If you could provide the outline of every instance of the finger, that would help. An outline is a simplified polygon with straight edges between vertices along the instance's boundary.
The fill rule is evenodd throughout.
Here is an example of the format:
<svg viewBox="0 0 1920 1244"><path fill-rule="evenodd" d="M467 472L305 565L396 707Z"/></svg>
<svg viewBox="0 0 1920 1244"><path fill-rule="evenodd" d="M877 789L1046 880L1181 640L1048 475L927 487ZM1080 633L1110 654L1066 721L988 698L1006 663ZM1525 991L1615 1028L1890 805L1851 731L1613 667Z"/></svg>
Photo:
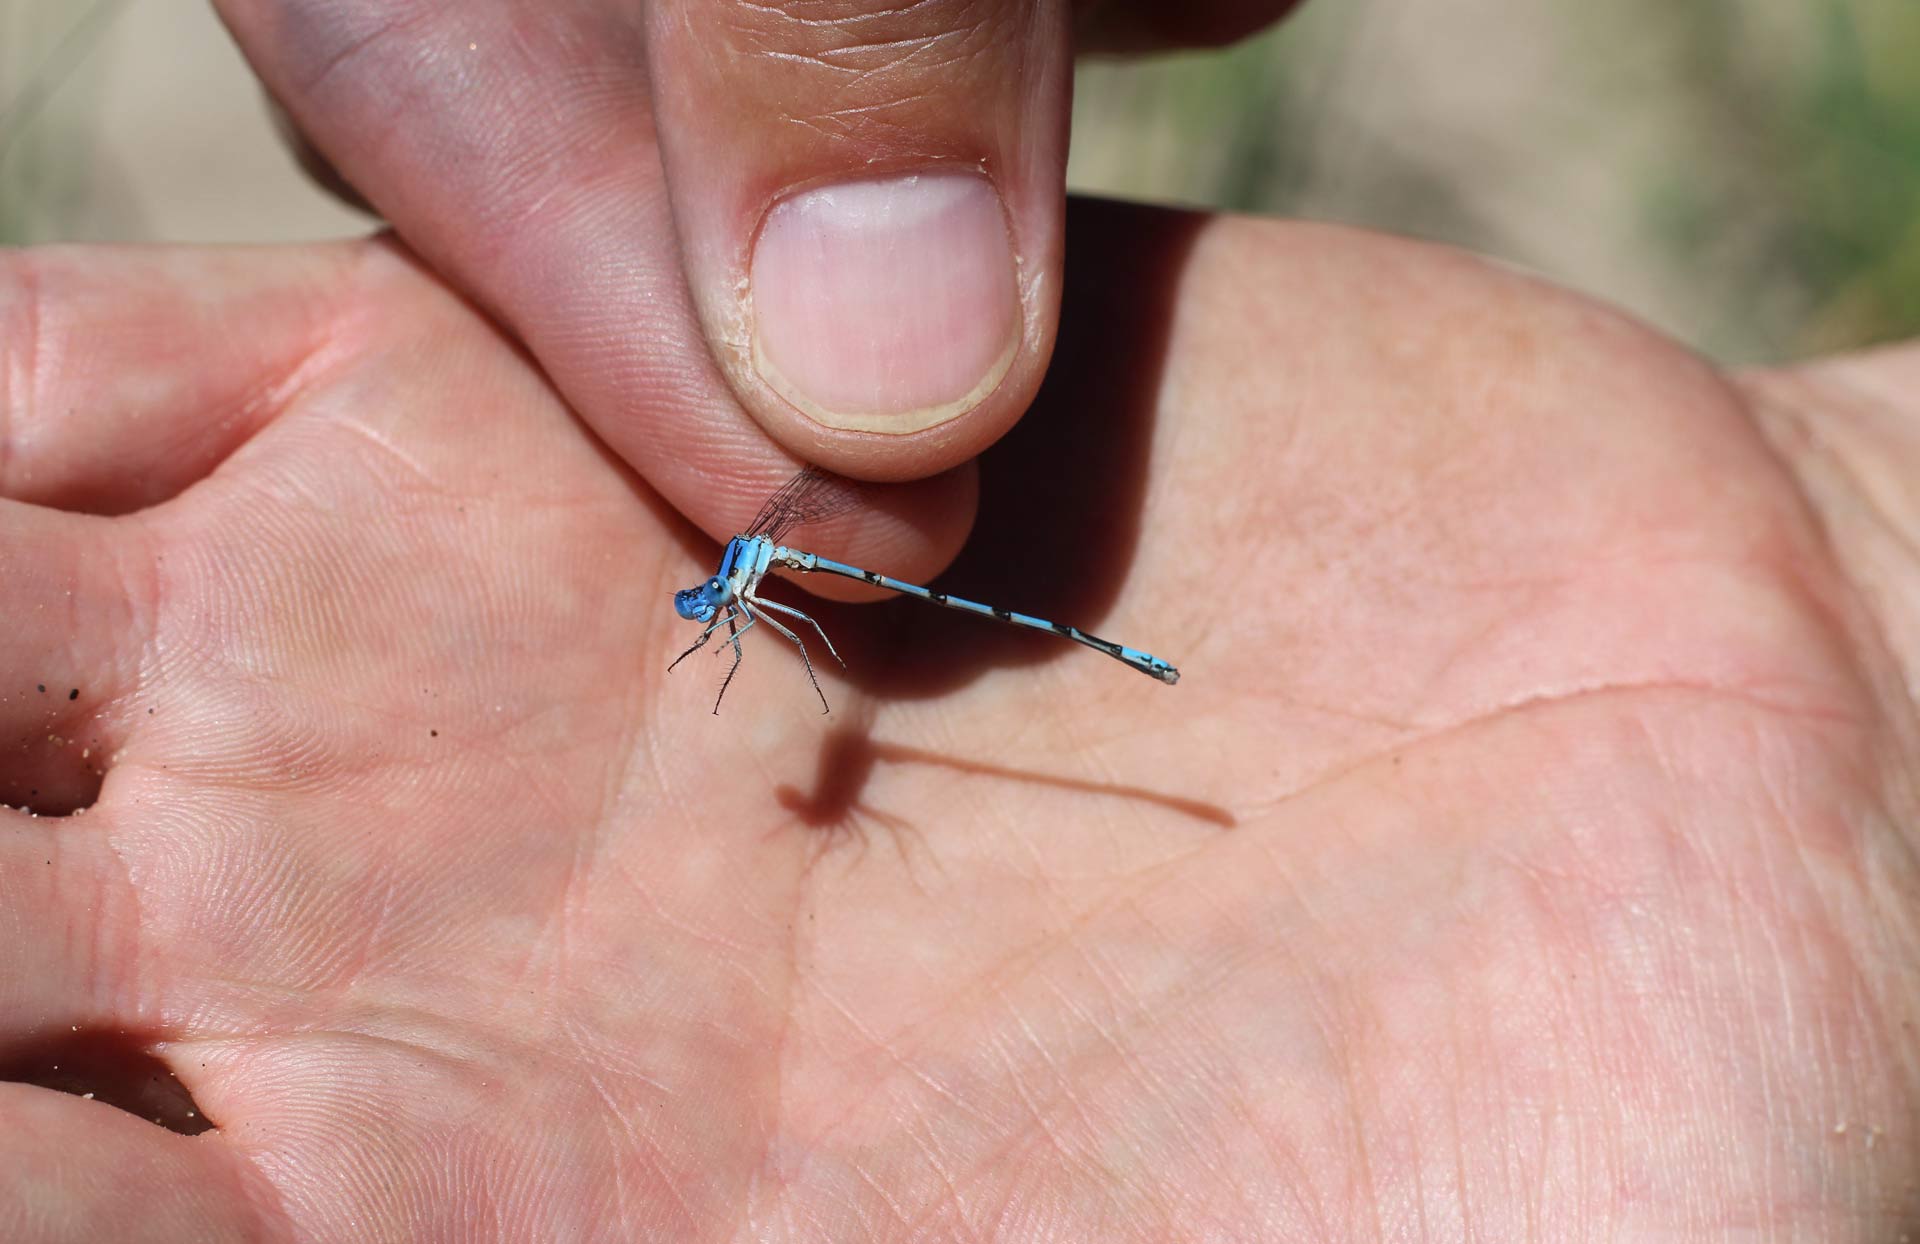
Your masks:
<svg viewBox="0 0 1920 1244"><path fill-rule="evenodd" d="M5 451L0 457L0 496L68 509L112 514L136 510L171 497L203 476L264 423L324 337L334 297L351 265L352 247L304 251L53 248L0 252L0 423Z"/></svg>
<svg viewBox="0 0 1920 1244"><path fill-rule="evenodd" d="M22 1084L0 1084L0 1237L14 1244L75 1244L107 1240L131 1244L262 1240L286 1234L284 1225L260 1208L273 1203L263 1183L229 1145L175 1134L100 1102Z"/></svg>
<svg viewBox="0 0 1920 1244"><path fill-rule="evenodd" d="M271 89L323 153L440 272L450 275L532 350L573 408L669 502L714 537L732 535L749 481L777 480L792 472L795 457L746 416L715 363L692 311L664 188L644 67L644 36L634 9L578 0L530 6L487 0L457 6L363 0L320 6L281 0L219 0L221 11ZM841 433L812 460L866 479L920 479L967 459L966 445ZM964 530L972 515L960 512L941 535Z"/></svg>
<svg viewBox="0 0 1920 1244"><path fill-rule="evenodd" d="M141 995L140 983L130 975L139 959L133 948L139 929L137 906L104 832L105 818L71 824L33 817L10 809L0 811L0 950L0 1064L10 1065L22 1049L66 1040L74 1032L120 1030L140 1020L128 1012Z"/></svg>
<svg viewBox="0 0 1920 1244"><path fill-rule="evenodd" d="M1010 427L1030 402L1051 351L1059 297L1071 48L1069 7L1030 0L935 0L909 5L863 0L787 5L731 0L657 0L648 9L648 53L667 175L688 276L708 339L740 394L774 436L809 457L825 452L838 432L853 431L978 451Z"/></svg>
<svg viewBox="0 0 1920 1244"><path fill-rule="evenodd" d="M97 835L62 835L57 822L36 820L25 813L0 809L0 1047L0 1051L53 1035L57 1030L94 1025L100 1018L98 1005L87 1000L95 991L97 960L93 950L116 941L113 935L97 938L89 930L77 928L78 918L90 918L100 897ZM122 923L110 916L100 927Z"/></svg>
<svg viewBox="0 0 1920 1244"><path fill-rule="evenodd" d="M8 501L0 503L0 577L7 585L7 625L0 629L0 800L44 812L63 813L92 803L111 754L118 746L131 692L138 686L161 590L159 563L140 524L67 514Z"/></svg>

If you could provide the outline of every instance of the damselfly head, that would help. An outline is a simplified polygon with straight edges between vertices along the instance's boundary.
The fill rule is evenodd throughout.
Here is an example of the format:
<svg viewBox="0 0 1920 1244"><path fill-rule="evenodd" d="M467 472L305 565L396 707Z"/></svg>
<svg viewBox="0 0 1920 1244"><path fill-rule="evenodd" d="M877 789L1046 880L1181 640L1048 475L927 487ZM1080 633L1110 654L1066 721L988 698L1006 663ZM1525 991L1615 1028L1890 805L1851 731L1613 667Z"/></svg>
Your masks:
<svg viewBox="0 0 1920 1244"><path fill-rule="evenodd" d="M677 591L674 596L675 609L682 618L703 623L709 622L718 611L724 586L719 579L715 578L695 587Z"/></svg>

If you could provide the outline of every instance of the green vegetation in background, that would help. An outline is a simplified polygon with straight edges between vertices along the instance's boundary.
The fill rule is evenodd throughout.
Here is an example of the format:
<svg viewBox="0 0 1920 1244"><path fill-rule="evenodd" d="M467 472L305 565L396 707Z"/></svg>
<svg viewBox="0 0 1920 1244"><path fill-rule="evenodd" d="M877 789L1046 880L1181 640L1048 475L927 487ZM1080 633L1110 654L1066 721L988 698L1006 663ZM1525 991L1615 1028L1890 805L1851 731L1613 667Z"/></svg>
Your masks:
<svg viewBox="0 0 1920 1244"><path fill-rule="evenodd" d="M1421 56L1430 50L1396 34L1396 24L1423 17L1413 0L1321 0L1281 27L1226 52L1087 66L1076 83L1074 183L1090 191L1278 214L1329 217L1451 242L1523 263L1632 307L1709 352L1732 361L1784 358L1920 333L1920 6L1909 0L1623 0L1604 6L1481 1L1453 12L1485 52L1483 65L1440 68L1401 90L1407 66L1379 62L1380 54ZM1490 72L1542 83L1532 104L1490 113L1469 75ZM1602 198L1570 201L1555 186L1565 178L1605 189ZM1349 150L1350 118L1371 109L1372 124ZM1420 132L1418 143L1391 131L1396 116Z"/></svg>
<svg viewBox="0 0 1920 1244"><path fill-rule="evenodd" d="M1286 26L1220 52L1175 55L1145 62L1084 59L1075 78L1073 151L1069 180L1117 197L1181 202L1240 211L1275 211L1284 199L1283 185L1300 180L1305 160L1288 161L1288 154L1300 150L1287 123L1290 87L1298 78L1298 61L1311 54L1321 15L1335 6L1313 6Z"/></svg>
<svg viewBox="0 0 1920 1244"><path fill-rule="evenodd" d="M1725 0L1696 4L1683 26L1690 79L1703 83L1676 114L1676 139L1648 175L1645 214L1649 246L1668 263L1691 265L1708 285L1718 318L1703 325L1697 342L1716 353L1783 359L1920 334L1920 10L1905 0L1829 0L1797 9L1794 21L1762 34L1751 7ZM1666 12L1652 0L1639 0L1641 19Z"/></svg>
<svg viewBox="0 0 1920 1244"><path fill-rule="evenodd" d="M1482 63L1439 65L1406 90L1393 57L1460 55L1393 36L1433 19L1415 0L1319 0L1273 31L1224 52L1084 66L1075 84L1074 184L1100 192L1250 211L1328 217L1446 241L1512 259L1625 303L1723 359L1780 358L1920 334L1920 3L1910 0L1624 0L1606 5L1473 0L1448 13ZM130 0L0 0L0 243L57 237L89 195L101 195L87 156L99 70L87 56ZM1537 105L1488 114L1476 75L1520 74L1528 66L1547 70ZM1397 92L1418 123L1419 142L1403 141L1381 99ZM1570 203L1552 190L1577 173L1605 193Z"/></svg>
<svg viewBox="0 0 1920 1244"><path fill-rule="evenodd" d="M1909 3L1835 4L1825 23L1821 69L1803 89L1789 124L1789 140L1803 156L1788 165L1798 176L1788 179L1789 213L1804 224L1796 243L1787 253L1809 288L1822 292L1796 344L1806 351L1820 350L1920 332L1920 9Z"/></svg>
<svg viewBox="0 0 1920 1244"><path fill-rule="evenodd" d="M0 0L0 244L25 243L47 235L59 236L58 220L87 191L83 183L83 141L88 132L88 84L82 67L131 0L92 0L84 6L50 0Z"/></svg>

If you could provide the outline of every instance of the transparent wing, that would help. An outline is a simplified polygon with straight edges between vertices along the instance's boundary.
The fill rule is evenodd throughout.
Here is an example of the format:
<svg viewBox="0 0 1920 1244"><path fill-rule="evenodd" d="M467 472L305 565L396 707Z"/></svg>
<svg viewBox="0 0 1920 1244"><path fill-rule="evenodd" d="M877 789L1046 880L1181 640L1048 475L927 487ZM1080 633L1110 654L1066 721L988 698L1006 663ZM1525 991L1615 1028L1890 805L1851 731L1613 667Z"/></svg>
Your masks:
<svg viewBox="0 0 1920 1244"><path fill-rule="evenodd" d="M803 525L826 520L859 508L864 500L860 486L855 482L810 465L796 474L771 496L742 535L778 541L789 531Z"/></svg>

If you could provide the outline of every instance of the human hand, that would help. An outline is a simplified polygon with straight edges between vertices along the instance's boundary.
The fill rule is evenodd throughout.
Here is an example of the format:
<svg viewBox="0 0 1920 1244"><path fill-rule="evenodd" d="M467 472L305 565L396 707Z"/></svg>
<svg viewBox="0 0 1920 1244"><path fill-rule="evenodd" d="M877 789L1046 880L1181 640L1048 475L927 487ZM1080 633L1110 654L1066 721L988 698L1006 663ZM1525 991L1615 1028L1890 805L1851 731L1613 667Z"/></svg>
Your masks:
<svg viewBox="0 0 1920 1244"><path fill-rule="evenodd" d="M0 1091L0 1235L10 1240L954 1238L1701 1238L1733 1233L1891 1239L1913 1208L1914 730L1914 412L1898 355L1738 383L1586 302L1441 250L1339 230L1088 207L1073 236L1092 251L1041 411L987 461L982 530L950 584L1149 647L1184 669L1171 690L1079 649L918 606L818 612L853 668L824 724L793 654L757 643L717 720L707 712L721 663L661 672L690 635L668 594L708 573L715 550L609 461L518 353L386 245L287 253L57 252L8 256L0 301L10 456L0 546L9 575L3 771L13 802L76 803L105 756L98 802L71 821L6 816L0 838L0 1042L22 1080L96 1033L156 1052L218 1130L188 1139L101 1104L14 1083ZM905 507L807 534L823 552L921 521Z"/></svg>
<svg viewBox="0 0 1920 1244"><path fill-rule="evenodd" d="M420 3L413 0L217 0L217 6L269 87L326 157L440 271L477 299L530 348L562 393L619 455L707 534L723 538L764 477L792 471L792 456L869 480L914 480L964 465L1021 417L1044 375L1056 329L1072 50L1078 45L1142 47L1229 40L1278 16L1292 0L1205 0L1171 8L1144 0L995 0L882 5L844 0L783 6L700 0ZM919 571L938 570L959 538L941 530L903 553ZM946 506L960 533L972 512Z"/></svg>

